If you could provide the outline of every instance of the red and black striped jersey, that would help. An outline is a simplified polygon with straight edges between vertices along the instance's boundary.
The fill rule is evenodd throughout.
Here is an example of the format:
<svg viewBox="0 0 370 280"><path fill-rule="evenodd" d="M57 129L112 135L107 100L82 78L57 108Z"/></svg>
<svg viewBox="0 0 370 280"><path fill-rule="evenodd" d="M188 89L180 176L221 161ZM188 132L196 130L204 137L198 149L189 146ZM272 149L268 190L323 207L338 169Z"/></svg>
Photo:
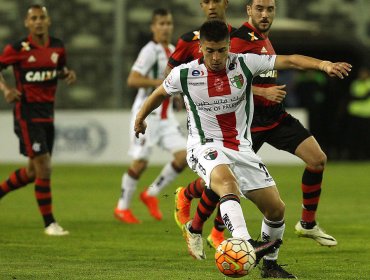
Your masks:
<svg viewBox="0 0 370 280"><path fill-rule="evenodd" d="M199 58L203 56L200 50L199 43L199 29L197 30L188 32L182 35L178 40L175 50L169 59L168 64L169 67L172 68ZM236 28L234 28L230 25L228 25L229 30L230 34L236 30Z"/></svg>
<svg viewBox="0 0 370 280"><path fill-rule="evenodd" d="M7 45L0 57L0 71L8 66L12 65L15 77L17 89L22 93L21 101L15 103L14 112L16 118L34 122L52 122L54 117L54 103L58 77L58 73L62 70L66 63L66 58L64 45L61 40L51 37L50 36L46 46L40 46L35 44L32 40L31 36L27 37L13 44Z"/></svg>
<svg viewBox="0 0 370 280"><path fill-rule="evenodd" d="M231 52L238 53L253 53L261 55L274 55L275 53L274 49L269 39L258 31L247 22L245 22L241 27L234 32L231 41ZM254 111L254 115L251 130L253 132L267 130L277 126L287 114L282 104L267 100L265 97L253 95L255 108ZM261 74L253 79L253 86L260 87L270 87L276 85L277 75L276 69L268 72Z"/></svg>

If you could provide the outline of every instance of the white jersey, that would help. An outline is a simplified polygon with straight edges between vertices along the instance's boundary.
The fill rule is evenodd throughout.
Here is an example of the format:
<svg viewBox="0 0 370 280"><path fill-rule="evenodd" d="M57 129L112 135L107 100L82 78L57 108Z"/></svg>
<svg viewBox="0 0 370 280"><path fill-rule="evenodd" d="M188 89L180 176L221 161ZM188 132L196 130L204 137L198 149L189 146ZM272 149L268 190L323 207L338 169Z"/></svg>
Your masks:
<svg viewBox="0 0 370 280"><path fill-rule="evenodd" d="M187 145L188 150L200 145L208 143L212 143L217 146L221 146L238 151L243 151L250 150L252 145L250 130L253 114L253 97L251 91L252 80L254 76L273 69L275 63L276 55L237 54L229 53L225 71L217 72L208 71L202 60L195 60L191 62L174 68L163 83L164 88L169 95L179 93L183 93L185 103L188 114L188 126L189 132Z"/></svg>
<svg viewBox="0 0 370 280"><path fill-rule="evenodd" d="M166 49L160 44L153 41L149 41L141 50L131 70L139 73L144 76L155 79L164 79L164 72L167 65L168 59L173 52L175 48L171 43ZM132 107L132 112L134 117L148 96L153 92L154 88L140 88L136 96L134 103ZM159 116L160 119L165 119L171 115L173 115L172 109L172 105L170 99L164 101L160 107L154 111L155 115Z"/></svg>

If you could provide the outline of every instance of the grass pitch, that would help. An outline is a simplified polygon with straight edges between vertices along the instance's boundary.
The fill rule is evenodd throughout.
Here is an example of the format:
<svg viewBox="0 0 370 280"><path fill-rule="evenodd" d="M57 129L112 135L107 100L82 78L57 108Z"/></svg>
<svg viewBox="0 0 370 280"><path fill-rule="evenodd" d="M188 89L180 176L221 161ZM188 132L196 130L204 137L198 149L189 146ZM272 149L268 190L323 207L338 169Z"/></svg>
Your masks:
<svg viewBox="0 0 370 280"><path fill-rule="evenodd" d="M52 185L55 216L60 224L72 233L66 237L50 237L43 234L42 221L36 205L32 186L10 193L0 201L0 279L121 279L190 280L225 279L214 264L214 250L206 247L207 260L198 262L188 255L185 242L173 218L174 191L178 185L183 185L196 177L189 169L160 195L161 208L164 214L164 221L158 222L151 218L143 204L138 199L139 192L154 179L161 167L150 167L141 180L131 206L135 214L143 223L139 225L129 225L123 224L113 218L113 213L120 191L120 180L125 167L115 166L58 166L53 167ZM336 237L339 243L335 248L320 247L313 240L295 237L294 226L300 216L301 195L300 182L304 166L268 166L270 172L274 177L286 206L286 232L279 256L280 263L288 265L286 269L302 279L370 279L370 244L368 240L370 233L369 218L370 208L369 197L370 175L370 163L330 163L326 169L318 216L319 223L326 231ZM256 238L259 234L262 216L250 202L241 200L250 233ZM0 165L0 181L4 180L17 166L13 165ZM258 267L243 279L260 279ZM204 237L208 235L213 219L211 218L204 229Z"/></svg>

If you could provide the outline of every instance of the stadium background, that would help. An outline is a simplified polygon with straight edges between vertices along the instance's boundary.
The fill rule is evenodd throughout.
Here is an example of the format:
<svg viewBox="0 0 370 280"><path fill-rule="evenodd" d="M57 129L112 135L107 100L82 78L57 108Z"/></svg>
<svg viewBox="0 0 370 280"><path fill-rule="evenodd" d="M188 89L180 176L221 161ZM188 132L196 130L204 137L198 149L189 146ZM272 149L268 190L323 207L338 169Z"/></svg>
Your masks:
<svg viewBox="0 0 370 280"><path fill-rule="evenodd" d="M52 22L50 34L63 39L66 43L69 64L71 68L76 70L79 82L69 89L61 82L57 94L57 113L61 110L75 110L88 114L89 110L102 110L106 112L128 112L137 91L126 86L126 77L139 50L150 38L148 23L153 9L157 7L166 7L173 11L175 27L173 42L183 33L200 25L204 19L198 1L178 0L142 0L138 1L118 0L71 0L67 1L47 0L42 1L14 0L2 0L0 7L0 48L26 35L26 31L23 25L23 19L27 6L35 2L44 4L48 7ZM350 77L344 81L329 79L320 75L295 72L282 72L279 77L281 83L287 83L289 93L285 103L288 108L304 108L307 113L307 123L311 131L316 137L331 160L350 159L351 136L346 133L349 127L346 108L349 100L349 86L352 80L356 78L356 72L361 65L370 65L370 19L367 14L370 9L370 0L311 0L307 1L279 0L276 18L273 25L270 38L278 54L287 54L298 53L333 60L345 60L353 64L354 70ZM246 19L243 0L231 0L227 13L229 22L237 28ZM7 112L11 107L0 97L0 112ZM12 71L4 71L7 80L12 81Z"/></svg>

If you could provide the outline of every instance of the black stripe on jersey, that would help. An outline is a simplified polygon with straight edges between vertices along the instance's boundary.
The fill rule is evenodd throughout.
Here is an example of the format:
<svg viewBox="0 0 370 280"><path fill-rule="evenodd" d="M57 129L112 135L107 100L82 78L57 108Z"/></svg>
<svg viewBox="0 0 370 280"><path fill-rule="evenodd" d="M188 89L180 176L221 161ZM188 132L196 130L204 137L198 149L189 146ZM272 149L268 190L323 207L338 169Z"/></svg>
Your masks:
<svg viewBox="0 0 370 280"><path fill-rule="evenodd" d="M243 25L238 29L232 32L232 38L238 38L247 41L252 41L252 38L251 33L256 31L251 29L244 25ZM257 36L260 37L260 35Z"/></svg>
<svg viewBox="0 0 370 280"><path fill-rule="evenodd" d="M198 36L194 33L198 32L199 34L199 29L197 30L191 31L184 34L180 37L183 41L187 42L196 41L194 40L199 40Z"/></svg>
<svg viewBox="0 0 370 280"><path fill-rule="evenodd" d="M35 67L33 68L25 68L19 69L21 83L25 85L26 84L36 84L41 83L45 85L48 84L55 84L57 83L58 75L58 69L55 67Z"/></svg>
<svg viewBox="0 0 370 280"><path fill-rule="evenodd" d="M253 85L268 84L272 85L276 84L276 77L265 77L255 76L253 80Z"/></svg>
<svg viewBox="0 0 370 280"><path fill-rule="evenodd" d="M50 37L50 42L49 47L52 48L64 48L64 45L63 41L60 40L60 39L53 37L50 36L49 39Z"/></svg>

